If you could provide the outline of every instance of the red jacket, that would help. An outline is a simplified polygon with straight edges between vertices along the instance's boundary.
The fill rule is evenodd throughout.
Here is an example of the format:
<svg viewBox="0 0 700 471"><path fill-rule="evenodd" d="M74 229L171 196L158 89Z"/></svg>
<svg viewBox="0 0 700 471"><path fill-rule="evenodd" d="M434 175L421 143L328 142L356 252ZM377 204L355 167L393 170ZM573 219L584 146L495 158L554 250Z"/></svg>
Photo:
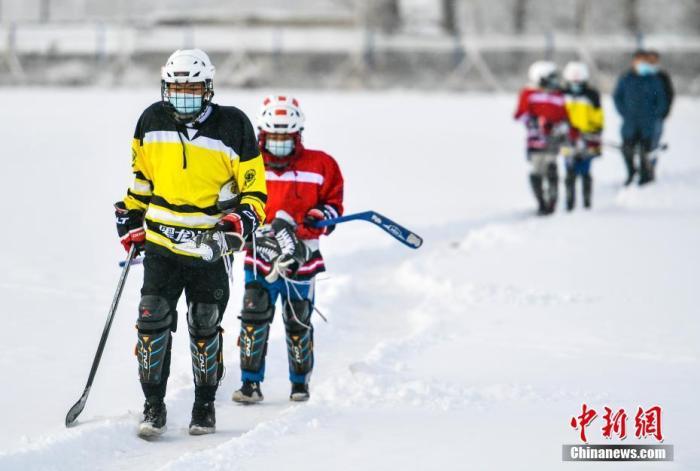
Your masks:
<svg viewBox="0 0 700 471"><path fill-rule="evenodd" d="M300 155L294 157L286 168L277 170L266 165L266 176L267 186L266 223L270 223L275 218L278 211L283 210L289 213L297 224L297 234L313 252L311 258L297 272L297 278L309 278L320 272L325 271L325 265L319 249L318 236L307 229L303 224L304 217L311 208L324 204L330 212L341 216L343 212L343 177L336 161L329 155L324 152L300 147ZM247 268L252 269L255 262L258 270L265 274L269 273L271 267L260 259L255 260L251 251L247 251L245 263Z"/></svg>
<svg viewBox="0 0 700 471"><path fill-rule="evenodd" d="M568 116L565 104L565 97L563 92L554 90L545 90L537 88L527 87L521 90L517 108L514 114L514 118L522 121L526 124L528 131L528 149L534 150L548 148L548 139L556 125L563 123L568 123Z"/></svg>

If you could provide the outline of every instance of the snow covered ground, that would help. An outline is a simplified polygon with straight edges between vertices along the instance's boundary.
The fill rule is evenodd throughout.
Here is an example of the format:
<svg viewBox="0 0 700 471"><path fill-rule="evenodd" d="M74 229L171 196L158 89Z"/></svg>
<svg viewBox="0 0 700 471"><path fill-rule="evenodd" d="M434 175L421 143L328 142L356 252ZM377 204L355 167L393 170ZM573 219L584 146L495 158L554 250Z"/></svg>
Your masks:
<svg viewBox="0 0 700 471"><path fill-rule="evenodd" d="M182 323L174 340L172 375L167 398L169 432L158 442L145 442L134 436L142 402L133 353L135 316L143 268L133 269L87 406L75 428L64 429L64 415L82 391L119 273L116 263L124 254L116 239L111 206L129 184L129 140L140 111L158 96L157 85L151 90L0 89L5 135L0 183L3 229L0 233L2 324L0 331L0 366L5 374L0 395L0 470L158 469L392 469L640 469L639 464L570 464L561 462L561 445L579 441L569 422L584 402L596 409L625 407L631 418L626 442L635 443L633 414L637 406L662 405L664 442L675 446L676 462L643 465L644 469L698 469L700 449L697 445L699 366L697 291L700 259L700 162L697 158L700 100L680 98L666 130L670 149L662 158L657 185L622 189L623 163L614 150L595 163L594 210L534 218L522 152L523 130L510 120L514 96L384 93L299 93L307 115L306 145L327 150L338 158L346 176L347 211L375 209L420 233L427 242L418 252L407 249L370 225L358 222L343 225L323 244L330 269L319 283L318 305L331 322L316 321L317 360L310 403L289 404L282 323L273 324L263 405L243 407L229 401L238 384L237 319L242 287L238 278L224 322L227 374L218 393L216 435L191 438L186 432L193 393L186 333ZM218 90L218 102L236 104L252 115L265 92ZM608 105L608 140L617 140L618 118ZM590 443L603 443L600 416L588 430Z"/></svg>

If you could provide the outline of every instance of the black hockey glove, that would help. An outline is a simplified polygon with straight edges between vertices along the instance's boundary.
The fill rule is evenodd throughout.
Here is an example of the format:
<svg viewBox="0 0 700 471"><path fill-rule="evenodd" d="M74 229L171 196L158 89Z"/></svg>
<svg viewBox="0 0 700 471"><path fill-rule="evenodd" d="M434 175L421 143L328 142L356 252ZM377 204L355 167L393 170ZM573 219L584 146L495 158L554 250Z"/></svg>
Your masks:
<svg viewBox="0 0 700 471"><path fill-rule="evenodd" d="M145 231L143 225L144 219L144 215L143 211L137 210L128 210L123 201L119 201L114 204L117 230L121 243L128 253L132 245L135 245L137 253L143 250L145 243Z"/></svg>

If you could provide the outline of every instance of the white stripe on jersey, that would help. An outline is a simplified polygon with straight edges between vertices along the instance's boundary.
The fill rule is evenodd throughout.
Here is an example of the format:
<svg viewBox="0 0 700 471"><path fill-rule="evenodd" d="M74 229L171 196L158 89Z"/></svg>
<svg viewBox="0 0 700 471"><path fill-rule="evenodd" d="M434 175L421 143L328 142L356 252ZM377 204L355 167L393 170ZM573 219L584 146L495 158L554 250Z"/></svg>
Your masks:
<svg viewBox="0 0 700 471"><path fill-rule="evenodd" d="M324 182L324 176L318 173L302 171L287 171L279 175L272 171L266 171L266 181L292 181L322 185Z"/></svg>

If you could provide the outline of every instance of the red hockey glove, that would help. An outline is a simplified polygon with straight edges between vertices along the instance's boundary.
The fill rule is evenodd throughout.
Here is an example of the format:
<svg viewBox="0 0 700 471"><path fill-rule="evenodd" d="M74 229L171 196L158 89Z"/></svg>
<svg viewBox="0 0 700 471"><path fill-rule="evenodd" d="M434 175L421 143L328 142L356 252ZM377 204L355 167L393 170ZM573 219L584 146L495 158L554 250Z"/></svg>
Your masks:
<svg viewBox="0 0 700 471"><path fill-rule="evenodd" d="M122 200L114 204L115 209L115 213L117 230L121 243L128 253L132 245L136 246L137 253L143 250L145 243L145 231L143 225L143 219L144 215L142 211L138 210L128 210Z"/></svg>
<svg viewBox="0 0 700 471"><path fill-rule="evenodd" d="M308 211L304 217L303 226L297 227L297 235L303 239L317 238L324 234L327 235L331 233L335 229L335 225L320 227L315 227L315 223L328 219L331 219L338 216L333 208L329 205L318 205Z"/></svg>

